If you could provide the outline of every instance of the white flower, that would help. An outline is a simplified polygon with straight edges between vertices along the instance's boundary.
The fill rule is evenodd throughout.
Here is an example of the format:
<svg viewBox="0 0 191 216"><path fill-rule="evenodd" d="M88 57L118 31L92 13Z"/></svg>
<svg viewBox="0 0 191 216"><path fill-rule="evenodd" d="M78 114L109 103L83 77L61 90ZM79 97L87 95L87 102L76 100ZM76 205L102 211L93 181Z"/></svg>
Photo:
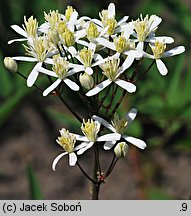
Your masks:
<svg viewBox="0 0 191 216"><path fill-rule="evenodd" d="M40 37L33 38L32 42L27 41L29 46L24 46L26 50L28 55L33 56L31 57L23 56L13 57L11 58L17 61L37 62L38 62L34 67L30 73L27 79L27 86L30 87L34 84L37 78L39 73L38 69L42 66L43 62L50 64L54 63L53 62L53 61L50 57L56 53L49 45L47 38L42 36L38 36Z"/></svg>
<svg viewBox="0 0 191 216"><path fill-rule="evenodd" d="M64 128L60 130L60 134L61 136L56 140L59 145L66 151L62 153L57 156L54 160L52 164L52 169L55 171L56 166L58 162L63 156L68 154L69 156L69 165L74 167L77 161L77 156L75 152L76 151L80 149L80 147L78 146L74 147L74 146L76 142L76 137L74 135Z"/></svg>
<svg viewBox="0 0 191 216"><path fill-rule="evenodd" d="M28 20L26 20L26 16L24 16L24 21L23 28L19 27L21 26L15 25L11 25L11 28L19 34L23 36L23 38L15 39L8 41L8 44L10 44L17 41L19 42L24 41L30 40L35 37L39 35L40 32L38 30L38 23L35 17L34 19L32 15Z"/></svg>
<svg viewBox="0 0 191 216"><path fill-rule="evenodd" d="M38 68L38 71L45 74L58 78L58 79L51 84L43 93L43 96L46 96L58 86L62 81L71 89L75 91L77 91L79 90L79 86L74 82L72 80L68 79L68 77L78 72L79 71L77 71L73 69L69 69L70 67L70 63L68 62L63 58L55 55L53 58L54 63L53 68L52 66L53 71L48 70L42 67Z"/></svg>
<svg viewBox="0 0 191 216"><path fill-rule="evenodd" d="M97 19L92 19L92 21L105 31L104 29L106 29L107 36L108 35L112 35L121 31L122 30L122 26L126 24L125 22L127 21L128 17L129 16L124 16L122 19L117 22L115 19L115 7L114 3L110 3L107 10L102 10L99 14L101 21Z"/></svg>
<svg viewBox="0 0 191 216"><path fill-rule="evenodd" d="M145 53L143 55L148 58L154 59L156 60L156 64L159 71L161 75L166 75L168 72L168 70L165 65L161 59L162 58L170 57L176 55L183 53L185 51L185 47L183 46L179 46L174 48L170 50L165 52L166 48L166 43L165 45L164 41L160 41L156 40L154 44L150 44L151 49L153 53L153 55L152 55Z"/></svg>
<svg viewBox="0 0 191 216"><path fill-rule="evenodd" d="M103 46L115 51L116 51L116 54L113 56L118 59L121 54L127 55L128 68L129 67L130 67L134 60L135 59L140 59L142 56L142 51L136 49L135 44L135 43L131 38L130 40L130 36L133 30L131 26L129 25L127 25L124 29L120 36L116 37L118 36L113 37L113 42L111 42L108 40L102 37L97 38L96 41Z"/></svg>
<svg viewBox="0 0 191 216"><path fill-rule="evenodd" d="M146 143L143 141L137 138L130 136L124 134L125 130L130 126L132 122L135 118L137 114L137 110L133 108L133 109L130 110L124 118L120 118L116 113L112 122L112 124L108 123L107 121L102 118L95 115L92 118L96 120L102 122L100 123L113 132L117 134L128 142L136 146L141 149L145 149L146 147ZM107 141L104 145L104 149L107 150L111 149L116 143L115 139L114 141Z"/></svg>
<svg viewBox="0 0 191 216"><path fill-rule="evenodd" d="M95 54L96 45L90 42L88 45L88 48L84 47L83 49L78 52L76 50L74 47L70 47L68 50L72 55L74 57L83 65L77 64L73 64L73 67L79 71L85 71L87 74L92 75L93 73L92 67L99 65L104 62L103 58L98 54ZM94 64L93 62L94 59Z"/></svg>
<svg viewBox="0 0 191 216"><path fill-rule="evenodd" d="M95 87L86 93L87 96L92 96L98 93L108 86L113 82L118 85L122 88L131 93L136 91L136 86L132 83L126 81L119 78L118 77L128 68L131 63L127 57L121 67L119 67L120 60L119 58L117 59L114 57L108 57L106 62L102 64L101 64L100 68L101 67L103 71L102 73L109 79L107 79L100 83Z"/></svg>
<svg viewBox="0 0 191 216"><path fill-rule="evenodd" d="M147 14L143 19L142 13L140 16L140 20L139 18L131 23L135 31L135 32L131 34L136 37L139 42L137 46L137 47L139 50L143 50L144 42L150 42L152 43L156 41L157 40L164 40L166 44L167 43L173 43L174 41L174 39L170 37L164 36L159 37L155 37L155 32L157 29L162 20L161 18L155 15L151 15L150 18Z"/></svg>
<svg viewBox="0 0 191 216"><path fill-rule="evenodd" d="M100 123L101 125L100 117L100 119L99 119L95 121L92 119L88 119L85 123L84 119L81 128L82 131L85 136L81 136L81 135L74 134L76 138L76 140L83 141L80 145L79 144L80 150L76 153L79 155L80 155L93 146L95 142L99 142L112 141L118 140L120 139L120 135L117 133L112 133L103 135L99 137L98 138L98 134L100 130Z"/></svg>

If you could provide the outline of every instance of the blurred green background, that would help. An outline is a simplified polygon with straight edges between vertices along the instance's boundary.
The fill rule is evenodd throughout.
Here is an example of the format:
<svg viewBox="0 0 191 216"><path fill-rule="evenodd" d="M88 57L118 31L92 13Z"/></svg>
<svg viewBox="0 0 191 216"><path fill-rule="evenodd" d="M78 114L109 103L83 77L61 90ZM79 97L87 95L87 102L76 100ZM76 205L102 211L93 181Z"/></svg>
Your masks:
<svg viewBox="0 0 191 216"><path fill-rule="evenodd" d="M172 36L175 40L174 46L183 45L187 48L184 54L164 60L169 70L168 76L162 77L154 66L144 80L138 83L138 92L132 96L128 96L126 101L122 104L122 109L135 106L138 110L138 116L128 133L144 139L148 145L147 150L143 151L132 148L127 158L120 161L111 176L101 190L100 199L189 199L191 195L191 88L191 64L190 60L191 54L190 50L191 42L191 2L178 0L136 0L116 1L116 10L118 18L128 14L130 19L137 19L140 14L155 14L162 17L163 21L157 30L158 35ZM67 161L62 162L56 172L51 171L51 162L60 151L55 142L59 128L66 126L74 130L77 125L69 112L53 97L44 98L35 88L27 88L25 80L18 76L10 73L3 67L3 57L8 56L15 56L23 53L24 49L20 44L16 43L8 46L7 41L17 37L16 33L11 30L10 25L15 24L22 25L24 14L28 17L33 14L41 24L43 20L43 11L49 12L49 10L57 9L63 13L67 5L73 5L81 16L86 15L92 17L98 17L98 12L107 7L110 1L87 1L73 0L69 1L55 0L28 1L24 0L0 0L0 123L0 199L89 199L89 185L77 168L67 168ZM26 75L33 65L26 63L19 63L19 71ZM86 161L92 157L87 153L81 163L89 168ZM148 67L149 61L143 65L143 70ZM103 153L102 160L106 160ZM109 159L109 153L105 153Z"/></svg>

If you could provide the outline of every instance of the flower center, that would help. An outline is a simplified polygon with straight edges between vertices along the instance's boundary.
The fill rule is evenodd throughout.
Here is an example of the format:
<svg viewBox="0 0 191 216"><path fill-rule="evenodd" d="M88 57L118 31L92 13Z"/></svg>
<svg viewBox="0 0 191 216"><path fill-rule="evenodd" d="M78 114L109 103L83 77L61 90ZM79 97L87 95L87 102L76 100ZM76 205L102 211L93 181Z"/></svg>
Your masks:
<svg viewBox="0 0 191 216"><path fill-rule="evenodd" d="M90 40L98 37L100 33L99 32L96 25L92 22L90 22L90 23L87 30L87 36L88 40Z"/></svg>
<svg viewBox="0 0 191 216"><path fill-rule="evenodd" d="M107 22L108 30L107 31L108 35L112 35L113 34L117 24L117 22L114 18L110 18L110 20L109 18Z"/></svg>
<svg viewBox="0 0 191 216"><path fill-rule="evenodd" d="M26 31L28 36L31 37L36 37L38 25L38 23L35 17L35 20L32 15L28 20L26 20L26 16L24 16L24 23L23 27L25 31Z"/></svg>
<svg viewBox="0 0 191 216"><path fill-rule="evenodd" d="M76 141L76 137L70 133L69 132L69 131L63 128L60 132L61 136L59 138L58 136L57 143L61 146L62 146L65 151L69 153L73 152L74 150L74 146Z"/></svg>
<svg viewBox="0 0 191 216"><path fill-rule="evenodd" d="M24 46L26 50L28 55L35 57L39 62L43 62L46 58L48 53L51 49L49 45L49 42L45 37L41 36L39 37L37 37L33 38L33 44L29 43L29 47L28 47L24 45L22 46Z"/></svg>
<svg viewBox="0 0 191 216"><path fill-rule="evenodd" d="M68 47L69 47L75 44L75 40L74 33L70 31L70 30L66 28L62 35L61 35L64 41L64 44Z"/></svg>
<svg viewBox="0 0 191 216"><path fill-rule="evenodd" d="M165 51L166 49L166 44L163 42L156 41L154 45L155 46L150 45L151 48L154 56L156 60L157 59L161 58L161 57Z"/></svg>
<svg viewBox="0 0 191 216"><path fill-rule="evenodd" d="M150 29L151 22L150 21L148 15L146 15L146 16L143 20L142 13L141 15L141 19L138 18L137 20L133 22L134 28L137 33L137 36L138 40L143 42L145 40L149 33Z"/></svg>
<svg viewBox="0 0 191 216"><path fill-rule="evenodd" d="M128 121L125 117L121 117L116 113L115 113L113 121L111 121L112 124L116 131L117 132L120 134L123 134L125 131L128 125Z"/></svg>
<svg viewBox="0 0 191 216"><path fill-rule="evenodd" d="M105 63L101 65L102 71L103 69L103 74L106 75L109 80L114 81L116 78L118 74L119 65L120 61L120 59L112 58L113 59L108 59Z"/></svg>
<svg viewBox="0 0 191 216"><path fill-rule="evenodd" d="M92 58L93 51L88 49L85 47L79 52L79 55L85 67L90 67L91 66Z"/></svg>
<svg viewBox="0 0 191 216"><path fill-rule="evenodd" d="M99 14L101 21L104 27L106 27L108 24L108 18L109 20L108 15L108 10L102 10Z"/></svg>
<svg viewBox="0 0 191 216"><path fill-rule="evenodd" d="M54 64L52 68L53 70L62 81L67 75L68 70L69 68L69 64L65 59L58 56L54 56L53 59L54 60Z"/></svg>
<svg viewBox="0 0 191 216"><path fill-rule="evenodd" d="M52 11L50 11L47 15L44 11L44 16L46 20L50 23L51 28L53 29L57 28L57 25L61 19L61 15L58 11L57 9L56 11L54 10Z"/></svg>
<svg viewBox="0 0 191 216"><path fill-rule="evenodd" d="M96 122L91 119L88 119L87 123L86 121L85 123L84 119L81 127L81 129L83 133L88 139L90 141L95 142L97 138L97 135L100 129L100 125Z"/></svg>

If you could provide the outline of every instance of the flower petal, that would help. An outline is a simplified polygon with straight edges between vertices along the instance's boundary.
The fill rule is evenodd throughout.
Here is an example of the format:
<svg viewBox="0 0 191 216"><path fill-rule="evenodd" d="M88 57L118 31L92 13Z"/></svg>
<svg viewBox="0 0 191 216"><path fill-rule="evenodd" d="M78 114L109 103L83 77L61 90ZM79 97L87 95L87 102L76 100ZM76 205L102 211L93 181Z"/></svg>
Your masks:
<svg viewBox="0 0 191 216"><path fill-rule="evenodd" d="M125 16L119 20L117 24L117 25L121 26L120 25L128 20L129 16Z"/></svg>
<svg viewBox="0 0 191 216"><path fill-rule="evenodd" d="M155 15L154 19L151 20L151 22L152 22L150 27L150 31L152 31L161 23L162 19L160 17L156 16Z"/></svg>
<svg viewBox="0 0 191 216"><path fill-rule="evenodd" d="M92 19L92 23L93 22L98 25L98 26L103 27L103 25L101 21L97 19Z"/></svg>
<svg viewBox="0 0 191 216"><path fill-rule="evenodd" d="M58 79L50 85L43 93L43 96L46 96L51 92L60 84L62 80L60 79Z"/></svg>
<svg viewBox="0 0 191 216"><path fill-rule="evenodd" d="M129 51L129 53L124 62L120 68L118 72L118 76L131 66L135 58L134 53Z"/></svg>
<svg viewBox="0 0 191 216"><path fill-rule="evenodd" d="M116 141L108 141L106 142L105 142L104 146L104 150L110 150L116 143Z"/></svg>
<svg viewBox="0 0 191 216"><path fill-rule="evenodd" d="M133 108L127 113L126 117L128 121L128 127L130 125L135 118L137 114L137 109Z"/></svg>
<svg viewBox="0 0 191 216"><path fill-rule="evenodd" d="M89 141L86 136L84 136L72 133L72 136L73 134L76 138L76 140L81 141L88 142Z"/></svg>
<svg viewBox="0 0 191 216"><path fill-rule="evenodd" d="M108 18L114 18L115 16L115 7L114 3L110 3L108 7Z"/></svg>
<svg viewBox="0 0 191 216"><path fill-rule="evenodd" d="M68 29L73 32L74 32L74 25L76 21L78 16L78 12L75 11L71 14L70 19L67 24Z"/></svg>
<svg viewBox="0 0 191 216"><path fill-rule="evenodd" d="M112 141L119 140L121 137L122 136L118 133L109 133L111 134L106 134L99 137L97 139L98 142L101 141L99 142L104 141Z"/></svg>
<svg viewBox="0 0 191 216"><path fill-rule="evenodd" d="M33 86L33 85L35 82L37 78L39 73L38 70L42 65L42 62L38 62L34 67L30 74L29 75L27 79L27 86L29 87Z"/></svg>
<svg viewBox="0 0 191 216"><path fill-rule="evenodd" d="M21 39L16 39L10 40L9 39L8 44L12 44L13 42L17 42L26 41L28 39L24 38L19 38Z"/></svg>
<svg viewBox="0 0 191 216"><path fill-rule="evenodd" d="M86 93L86 96L91 96L95 95L101 91L105 88L110 84L112 84L110 83L113 82L108 79L102 82L92 89Z"/></svg>
<svg viewBox="0 0 191 216"><path fill-rule="evenodd" d="M81 155L82 154L87 150L93 146L94 142L91 142L87 143L86 147L83 148L78 151L77 152L78 155Z"/></svg>
<svg viewBox="0 0 191 216"><path fill-rule="evenodd" d="M74 150L75 151L80 150L80 149L85 147L88 143L89 142L82 142L82 143L75 147Z"/></svg>
<svg viewBox="0 0 191 216"><path fill-rule="evenodd" d="M33 62L37 62L37 59L33 57L19 56L17 57L13 57L11 58L17 61L22 61Z"/></svg>
<svg viewBox="0 0 191 216"><path fill-rule="evenodd" d="M159 71L162 76L163 74L163 76L167 74L168 72L168 70L165 65L162 61L161 59L156 59L156 64Z"/></svg>
<svg viewBox="0 0 191 216"><path fill-rule="evenodd" d="M56 167L56 166L58 162L63 156L68 154L68 152L64 152L64 153L59 154L54 160L52 164L52 168L54 172Z"/></svg>
<svg viewBox="0 0 191 216"><path fill-rule="evenodd" d="M145 40L146 42L155 43L156 39L158 41L164 42L162 43L170 44L174 42L174 39L172 37L162 36L157 37L159 36L155 37L152 37Z"/></svg>
<svg viewBox="0 0 191 216"><path fill-rule="evenodd" d="M145 149L147 145L146 144L144 141L137 138L131 137L132 136L123 135L122 137L127 141L141 149Z"/></svg>
<svg viewBox="0 0 191 216"><path fill-rule="evenodd" d="M38 70L40 72L47 75L54 77L58 77L55 72L49 70L42 67L39 67Z"/></svg>
<svg viewBox="0 0 191 216"><path fill-rule="evenodd" d="M94 115L93 115L92 119L99 121L100 121L101 124L105 126L105 127L109 129L113 132L115 133L116 131L114 127L112 125L102 118L98 116Z"/></svg>
<svg viewBox="0 0 191 216"><path fill-rule="evenodd" d="M138 42L137 47L136 45L136 50L141 51L143 51L144 47L144 42L140 41L142 42Z"/></svg>
<svg viewBox="0 0 191 216"><path fill-rule="evenodd" d="M116 79L114 82L122 88L129 92L130 93L132 93L136 91L136 86L132 83L119 79Z"/></svg>
<svg viewBox="0 0 191 216"><path fill-rule="evenodd" d="M185 47L183 46L179 46L177 47L176 47L166 52L161 56L164 57L168 57L180 54L184 52L185 51Z"/></svg>
<svg viewBox="0 0 191 216"><path fill-rule="evenodd" d="M74 152L70 152L72 153L69 153L69 165L71 166L75 166L75 165L77 161L77 156Z"/></svg>
<svg viewBox="0 0 191 216"><path fill-rule="evenodd" d="M113 50L116 50L115 45L116 44L112 43L104 38L99 37L99 38L96 39L97 42L103 46Z"/></svg>
<svg viewBox="0 0 191 216"><path fill-rule="evenodd" d="M79 91L79 86L74 82L69 79L65 78L63 81L65 82L68 87L75 91Z"/></svg>
<svg viewBox="0 0 191 216"><path fill-rule="evenodd" d="M27 38L27 34L26 31L23 30L20 26L16 25L11 25L11 28L19 34Z"/></svg>
<svg viewBox="0 0 191 216"><path fill-rule="evenodd" d="M86 66L85 71L88 75L92 75L93 73L93 71L91 67L87 67Z"/></svg>

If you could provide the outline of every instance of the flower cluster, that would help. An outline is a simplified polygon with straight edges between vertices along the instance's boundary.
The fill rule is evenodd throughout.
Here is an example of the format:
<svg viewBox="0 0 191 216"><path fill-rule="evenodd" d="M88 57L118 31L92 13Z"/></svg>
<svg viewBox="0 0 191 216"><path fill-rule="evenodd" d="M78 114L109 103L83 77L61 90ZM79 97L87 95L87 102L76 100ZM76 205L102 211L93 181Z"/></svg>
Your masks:
<svg viewBox="0 0 191 216"><path fill-rule="evenodd" d="M141 149L145 149L146 145L144 141L125 134L126 130L130 125L134 119L137 113L136 109L132 109L123 117L117 114L118 108L123 98L126 93L134 93L136 90L136 82L137 68L144 59L152 59L152 66L156 61L156 65L161 75L166 75L168 71L162 59L183 53L186 48L179 46L166 51L167 45L174 42L173 38L166 36L157 36L156 32L162 19L156 15L146 16L141 15L137 20L131 20L127 15L119 20L116 19L115 5L111 2L106 10L102 10L99 14L99 19L85 16L80 17L78 13L72 6L68 6L64 14L54 10L44 14L45 22L39 25L37 19L32 16L28 18L24 17L24 23L21 27L17 25L11 25L12 29L22 37L11 40L7 43L19 42L23 42L26 53L26 56L16 56L5 59L5 66L16 73L18 69L15 61L21 61L36 62L32 70L26 79L28 87L34 86L39 76L44 76L49 78L50 84L47 88L43 90L43 97L56 92L61 98L64 87L78 93L88 108L88 118L81 118L81 130L83 135L72 133L65 129L60 130L60 135L56 141L65 150L53 161L53 171L60 157L69 154L69 165L74 166L77 161L77 155L80 155L95 145L103 144L103 149L108 150L113 149L117 157L122 157L128 152L128 143L131 143ZM117 91L123 91L123 97L117 101L117 105L112 108ZM104 102L107 97L111 97L111 103L105 107ZM105 109L105 116L101 111ZM112 132L108 134L108 129Z"/></svg>

